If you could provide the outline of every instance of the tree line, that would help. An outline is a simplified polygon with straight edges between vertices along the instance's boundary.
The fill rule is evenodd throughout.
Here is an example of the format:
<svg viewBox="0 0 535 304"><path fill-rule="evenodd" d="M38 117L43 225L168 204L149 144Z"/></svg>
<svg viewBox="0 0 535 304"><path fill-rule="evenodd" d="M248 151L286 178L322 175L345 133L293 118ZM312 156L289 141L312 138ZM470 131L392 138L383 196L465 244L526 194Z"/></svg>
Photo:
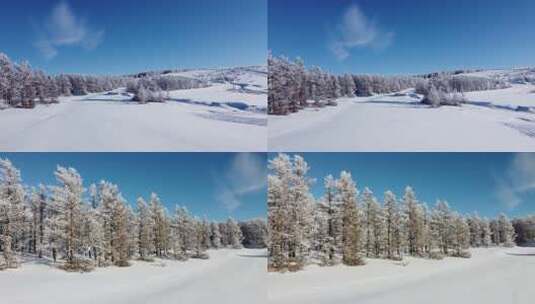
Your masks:
<svg viewBox="0 0 535 304"><path fill-rule="evenodd" d="M152 102L163 102L169 97L164 93L168 91L206 87L207 83L199 80L170 75L158 75L154 73L150 73L127 76L100 76L60 74L55 76L49 75L42 71L33 69L27 61L15 63L6 55L0 52L0 107L12 107L33 108L38 103L44 104L57 103L60 96L82 96L91 93L97 93L109 91L123 87L127 87L127 91L134 94L133 100L141 103Z"/></svg>
<svg viewBox="0 0 535 304"><path fill-rule="evenodd" d="M140 103L155 102L163 102L167 99L169 99L169 91L174 90L180 90L200 88L206 87L209 85L205 82L200 80L184 77L164 75L160 75L146 74L148 75L141 78L132 79L127 82L126 89L127 92L134 94L133 101L136 101Z"/></svg>
<svg viewBox="0 0 535 304"><path fill-rule="evenodd" d="M268 267L269 271L296 271L311 263L327 266L341 263L352 266L365 264L365 258L380 258L396 260L402 260L405 255L424 258L439 259L448 256L470 258L469 247L514 246L516 233L511 221L503 213L495 219L480 218L477 214L466 216L452 210L447 202L439 200L432 209L418 200L415 192L411 187L407 187L402 197L398 199L392 191L386 191L381 204L371 190L365 187L360 195L350 172L342 171L337 179L330 175L324 178L324 196L318 200L314 198L310 190L311 179L307 175L309 167L303 157L297 155L293 157L284 154L280 154L269 162L270 174L268 178L268 216L269 238L268 244L269 256ZM531 230L531 237L535 236L535 230Z"/></svg>
<svg viewBox="0 0 535 304"><path fill-rule="evenodd" d="M90 186L86 192L81 176L75 169L58 166L54 174L57 181L56 185L27 188L22 184L19 171L9 160L0 159L0 269L15 268L20 264L18 256L27 254L52 260L65 270L74 271L88 271L96 267L102 267L111 265L128 266L131 259L150 261L155 257L175 259L183 261L192 258L209 259L206 251L211 248L240 248L244 245L254 247L266 247L267 227L265 221L257 219L240 223L231 218L224 222L213 222L193 216L185 207L177 206L171 216L156 193L152 193L147 201L143 198L138 198L134 209L124 198L117 185L104 181Z"/></svg>
<svg viewBox="0 0 535 304"><path fill-rule="evenodd" d="M268 102L268 113L272 115L284 115L296 112L307 107L320 107L336 105L336 99L343 97L368 96L375 94L383 94L399 92L411 88L416 88L416 93L424 95L421 102L432 106L449 105L457 105L465 101L461 94L464 92L495 89L508 87L504 81L480 77L466 76L459 73L437 73L424 75L408 76L353 75L353 74L335 75L322 71L319 67L306 68L302 59L297 59L293 61L285 57L269 54L268 61L268 85L269 89Z"/></svg>

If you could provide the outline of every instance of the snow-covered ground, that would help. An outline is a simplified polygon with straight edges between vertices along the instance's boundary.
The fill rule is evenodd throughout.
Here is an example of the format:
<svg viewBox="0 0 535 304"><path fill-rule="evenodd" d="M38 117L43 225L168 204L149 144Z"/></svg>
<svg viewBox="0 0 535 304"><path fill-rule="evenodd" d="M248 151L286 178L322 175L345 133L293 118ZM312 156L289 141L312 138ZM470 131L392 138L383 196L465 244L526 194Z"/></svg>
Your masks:
<svg viewBox="0 0 535 304"><path fill-rule="evenodd" d="M250 68L237 68L231 70L235 79L251 82L242 85L231 82L212 82L209 87L187 90L171 91L166 103L141 104L130 102L131 96L124 95L124 88L115 91L74 97L60 97L60 103L47 106L39 105L33 110L11 109L0 110L0 151L6 151L202 151L266 151L267 117L265 111L267 104L267 77L260 67L258 72ZM226 71L218 72L226 76Z"/></svg>
<svg viewBox="0 0 535 304"><path fill-rule="evenodd" d="M533 281L535 277L535 248L508 248L472 249L472 259L448 258L439 261L406 257L405 263L374 259L367 259L367 265L355 267L338 266L330 267L309 266L303 271L292 273L269 273L269 295L270 303L284 304L293 303L382 304L400 303L423 304L431 303L440 304L471 304L475 303L496 304L510 303L521 304L533 303L535 296Z"/></svg>
<svg viewBox="0 0 535 304"><path fill-rule="evenodd" d="M116 304L179 303L197 304L218 303L238 304L243 303L265 303L267 295L266 250L244 249L240 250L222 249L223 250L209 250L210 260L191 260L184 262L169 260L158 260L154 263L136 262L131 267L121 268L115 267L101 268L89 273L69 273L38 263L25 263L18 269L0 272L0 303L27 304L39 303L43 304L82 303Z"/></svg>
<svg viewBox="0 0 535 304"><path fill-rule="evenodd" d="M535 107L535 86L528 84L513 84L511 88L497 90L466 93L470 102L459 107L444 106L439 108L431 108L419 103L420 98L409 91L402 97L395 94L379 95L368 97L344 98L338 100L338 106L319 109L308 109L286 116L269 116L268 147L270 151L535 151L535 115L532 111ZM518 106L532 107L531 112L517 111Z"/></svg>

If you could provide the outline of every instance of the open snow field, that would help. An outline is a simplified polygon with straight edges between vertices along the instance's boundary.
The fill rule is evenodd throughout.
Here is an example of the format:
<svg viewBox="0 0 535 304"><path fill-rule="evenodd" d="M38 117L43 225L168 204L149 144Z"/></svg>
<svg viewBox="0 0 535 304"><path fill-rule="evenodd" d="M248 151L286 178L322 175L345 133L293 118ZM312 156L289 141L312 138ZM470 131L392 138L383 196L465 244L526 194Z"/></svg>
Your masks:
<svg viewBox="0 0 535 304"><path fill-rule="evenodd" d="M535 298L533 283L535 276L535 248L508 248L472 249L472 259L448 258L438 261L406 257L407 265L392 261L372 259L367 259L367 265L355 267L340 266L330 267L309 266L303 271L292 273L269 273L269 295L270 303L301 303L318 304L322 303L353 304L385 304L398 303L425 304L429 303L442 304L471 304L475 303L496 304L510 303L519 304L531 304Z"/></svg>
<svg viewBox="0 0 535 304"><path fill-rule="evenodd" d="M267 132L267 91L266 74L236 68L241 73L235 79L251 82L246 84L228 82L210 83L210 87L195 89L170 91L168 100L164 103L139 104L130 101L132 96L125 94L123 89L83 96L61 97L59 104L47 105L39 105L34 109L11 109L0 110L0 150L5 152L14 151L68 151L206 151L265 151Z"/></svg>
<svg viewBox="0 0 535 304"><path fill-rule="evenodd" d="M338 106L319 109L310 108L287 116L269 116L268 149L278 151L446 151L535 151L535 92L535 85L513 84L509 89L475 92L465 94L470 102L459 107L444 106L439 108L433 108L419 103L420 98L409 91L403 96L391 94L368 97L344 98L338 100ZM517 111L518 106L531 107L531 112Z"/></svg>
<svg viewBox="0 0 535 304"><path fill-rule="evenodd" d="M190 304L223 303L233 304L248 303L265 303L266 293L266 250L238 249L209 250L210 260L191 260L184 262L169 260L158 260L153 263L134 261L134 265L125 268L111 267L98 269L90 273L68 273L39 263L25 263L18 269L0 272L1 303L19 304L48 303L55 304L70 303L90 303L111 304L186 303Z"/></svg>

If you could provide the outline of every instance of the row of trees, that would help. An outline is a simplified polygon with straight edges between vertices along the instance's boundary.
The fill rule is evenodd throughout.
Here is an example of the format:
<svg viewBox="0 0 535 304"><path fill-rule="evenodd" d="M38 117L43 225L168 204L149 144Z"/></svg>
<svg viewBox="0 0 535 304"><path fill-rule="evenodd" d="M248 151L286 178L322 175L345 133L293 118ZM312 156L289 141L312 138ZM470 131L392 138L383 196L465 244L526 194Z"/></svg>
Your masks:
<svg viewBox="0 0 535 304"><path fill-rule="evenodd" d="M54 76L46 75L43 71L32 69L29 63L25 61L19 64L12 62L7 55L0 53L0 105L11 107L20 107L31 108L37 103L50 103L57 102L57 97L61 96L82 95L99 92L108 91L125 85L129 78L125 77L112 77L102 76L102 77L78 75L62 75Z"/></svg>
<svg viewBox="0 0 535 304"><path fill-rule="evenodd" d="M451 74L433 74L426 83L419 83L416 87L416 93L423 95L422 103L431 105L435 107L443 105L451 105L458 106L466 101L462 93L465 92L501 89L508 87L507 83L497 79Z"/></svg>
<svg viewBox="0 0 535 304"><path fill-rule="evenodd" d="M241 248L243 243L260 247L265 245L267 226L260 219L239 224L231 218L222 223L212 222L192 216L185 207L178 206L170 216L156 193L152 193L147 203L142 197L137 200L135 210L126 202L117 186L106 181L91 185L86 192L81 177L75 169L60 167L54 172L58 185L42 186L28 190L22 185L19 172L9 160L0 160L0 269L17 267L19 263L17 257L20 253L52 258L54 262L61 260L63 268L67 270L90 270L94 267L111 265L128 266L131 259L152 260L155 256L183 260L190 258L209 258L205 251L210 248Z"/></svg>
<svg viewBox="0 0 535 304"><path fill-rule="evenodd" d="M199 80L168 74L145 73L129 76L119 76L115 77L107 76L71 75L62 74L55 76L46 75L43 71L32 69L29 63L25 61L19 64L12 62L7 55L0 53L0 106L32 108L37 103L55 103L59 96L80 96L95 93L108 91L122 87L127 87L127 91L134 94L133 100L141 103L152 102L163 102L168 96L163 93L168 91L206 87L207 83Z"/></svg>
<svg viewBox="0 0 535 304"><path fill-rule="evenodd" d="M155 76L147 76L137 79L132 79L127 82L127 92L134 94L133 100L140 103L155 102L163 102L169 98L169 91L174 90L181 90L207 87L208 83L195 79L178 76L160 75Z"/></svg>
<svg viewBox="0 0 535 304"><path fill-rule="evenodd" d="M347 74L339 76L332 75L323 71L317 67L306 69L303 61L299 59L293 61L283 57L274 56L270 54L268 58L268 84L269 88L268 105L269 114L280 115L296 112L308 106L315 106L336 105L335 99L342 97L369 96L397 92L410 88L416 88L416 93L424 95L422 102L433 106L448 105L457 105L464 102L463 92L488 90L504 88L508 85L502 80L461 75L465 71L458 71L454 73L438 73L416 76L399 76L355 75Z"/></svg>
<svg viewBox="0 0 535 304"><path fill-rule="evenodd" d="M336 76L323 71L317 67L306 69L301 58L293 61L283 57L274 56L270 54L268 58L268 86L269 90L268 101L269 114L283 115L297 111L311 105L314 106L335 105L334 100L341 97L370 96L376 94L396 92L413 87L426 80L416 77L404 77L400 76L390 77L367 75L352 75L348 74ZM310 105L309 101L314 101Z"/></svg>
<svg viewBox="0 0 535 304"><path fill-rule="evenodd" d="M491 220L474 215L464 216L452 210L446 201L438 201L434 208L430 209L425 203L419 202L413 189L408 186L402 198L398 199L392 191L385 191L382 205L369 189L365 188L360 195L350 173L343 171L338 179L329 175L324 179L325 193L321 199L316 200L312 195L309 188L311 180L307 175L309 168L305 160L300 156L289 157L285 154L280 154L269 162L271 172L268 181L269 271L297 271L310 262L322 265L333 265L341 262L347 265L360 265L365 263L364 258L368 257L401 260L404 255L439 259L445 256L470 257L468 247L491 246L514 246L515 232L510 220L503 214L496 219Z"/></svg>

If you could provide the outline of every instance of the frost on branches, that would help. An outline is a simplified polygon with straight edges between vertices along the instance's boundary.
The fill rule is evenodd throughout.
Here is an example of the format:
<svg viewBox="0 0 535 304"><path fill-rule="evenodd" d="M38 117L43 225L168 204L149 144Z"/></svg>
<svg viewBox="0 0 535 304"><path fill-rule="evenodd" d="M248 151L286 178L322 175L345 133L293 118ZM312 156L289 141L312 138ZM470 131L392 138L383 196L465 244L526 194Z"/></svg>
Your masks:
<svg viewBox="0 0 535 304"><path fill-rule="evenodd" d="M280 154L269 162L268 191L268 248L269 252L268 271L297 271L309 264L318 264L324 266L331 266L341 263L352 266L365 264L365 258L378 258L400 260L406 255L423 258L438 259L448 256L469 258L469 247L514 246L516 235L514 221L525 239L535 240L535 222L530 218L512 221L502 214L496 219L480 218L477 214L464 216L451 209L446 201L438 201L433 208L429 208L426 203L419 201L413 188L407 187L399 200L392 191L385 191L382 205L369 188L365 188L360 195L351 173L342 170L338 179L328 175L324 180L324 196L318 199L314 198L310 191L311 178L306 175L310 167L301 156L290 157L286 154Z"/></svg>
<svg viewBox="0 0 535 304"><path fill-rule="evenodd" d="M106 181L90 185L87 192L84 187L82 177L75 169L58 166L54 173L57 183L53 185L27 189L22 183L19 172L9 160L0 159L0 270L19 267L22 254L42 258L44 262L68 271L90 271L96 267L115 266L129 266L132 259L152 261L156 258L175 259L184 261L190 258L208 259L207 250L220 248L265 247L267 242L267 223L261 219L238 222L231 218L224 222L213 222L193 216L185 207L177 206L174 214L170 215L155 192L150 195L148 202L139 197L133 209L119 190L118 186Z"/></svg>

